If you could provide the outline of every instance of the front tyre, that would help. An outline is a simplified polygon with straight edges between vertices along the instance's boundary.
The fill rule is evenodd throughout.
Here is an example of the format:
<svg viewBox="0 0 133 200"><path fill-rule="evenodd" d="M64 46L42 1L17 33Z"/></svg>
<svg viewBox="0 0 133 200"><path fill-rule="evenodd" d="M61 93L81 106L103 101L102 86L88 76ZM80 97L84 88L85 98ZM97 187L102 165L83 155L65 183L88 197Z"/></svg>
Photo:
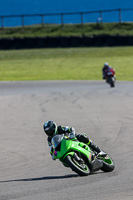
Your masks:
<svg viewBox="0 0 133 200"><path fill-rule="evenodd" d="M115 81L114 77L110 77L110 85L111 87L115 87Z"/></svg>
<svg viewBox="0 0 133 200"><path fill-rule="evenodd" d="M70 168L81 176L86 176L90 174L90 170L86 162L83 160L83 162L81 163L75 159L72 155L68 155L67 157L66 155L65 162Z"/></svg>

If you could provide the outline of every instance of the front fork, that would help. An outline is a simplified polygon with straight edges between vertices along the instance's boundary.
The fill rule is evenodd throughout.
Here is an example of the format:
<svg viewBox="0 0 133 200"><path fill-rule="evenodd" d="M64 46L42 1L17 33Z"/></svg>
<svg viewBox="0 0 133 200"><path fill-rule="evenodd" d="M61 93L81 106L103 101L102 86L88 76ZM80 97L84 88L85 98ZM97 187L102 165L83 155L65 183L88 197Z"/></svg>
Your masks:
<svg viewBox="0 0 133 200"><path fill-rule="evenodd" d="M76 153L77 155L80 159L82 159L87 163L88 163L89 168L91 169L91 162L92 160L91 155L92 157L91 152L89 155L91 156L89 158L85 155L83 153L76 151L78 152L76 152L72 151L74 152L69 152L62 158L59 160L62 162L64 166L68 167L66 163L64 161L66 157L66 156L71 155L73 158Z"/></svg>

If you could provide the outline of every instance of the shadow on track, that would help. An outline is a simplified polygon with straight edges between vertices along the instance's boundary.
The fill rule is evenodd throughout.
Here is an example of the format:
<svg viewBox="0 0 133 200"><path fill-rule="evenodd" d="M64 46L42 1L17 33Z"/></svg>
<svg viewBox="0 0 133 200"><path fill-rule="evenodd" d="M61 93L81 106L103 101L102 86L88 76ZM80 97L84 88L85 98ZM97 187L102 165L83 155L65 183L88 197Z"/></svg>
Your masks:
<svg viewBox="0 0 133 200"><path fill-rule="evenodd" d="M24 181L33 181L48 180L59 179L63 179L70 178L79 177L79 175L75 174L76 175L72 175L58 176L49 176L45 177L35 178L21 179L11 180L0 181L0 183L9 182L14 182L21 181L19 182Z"/></svg>
<svg viewBox="0 0 133 200"><path fill-rule="evenodd" d="M32 178L22 179L18 179L10 180L0 181L0 183L15 182L19 182L26 181L24 182L29 181L36 181L47 180L62 179L70 178L81 177L80 175L76 174L69 174L71 175L57 176L49 176L36 178ZM101 172L97 171L99 172L95 172L92 174L89 174L89 176L91 176L94 175L93 176L98 174L105 173L107 172Z"/></svg>

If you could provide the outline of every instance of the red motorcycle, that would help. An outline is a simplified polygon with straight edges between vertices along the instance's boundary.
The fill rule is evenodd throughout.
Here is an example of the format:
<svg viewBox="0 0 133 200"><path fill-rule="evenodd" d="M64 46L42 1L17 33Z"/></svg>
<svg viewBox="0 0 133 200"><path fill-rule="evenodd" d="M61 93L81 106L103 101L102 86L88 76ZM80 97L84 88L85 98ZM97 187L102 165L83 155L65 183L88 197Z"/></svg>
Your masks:
<svg viewBox="0 0 133 200"><path fill-rule="evenodd" d="M111 87L115 87L116 76L115 75L115 70L112 68L110 68L106 74L106 81L109 85L110 84Z"/></svg>

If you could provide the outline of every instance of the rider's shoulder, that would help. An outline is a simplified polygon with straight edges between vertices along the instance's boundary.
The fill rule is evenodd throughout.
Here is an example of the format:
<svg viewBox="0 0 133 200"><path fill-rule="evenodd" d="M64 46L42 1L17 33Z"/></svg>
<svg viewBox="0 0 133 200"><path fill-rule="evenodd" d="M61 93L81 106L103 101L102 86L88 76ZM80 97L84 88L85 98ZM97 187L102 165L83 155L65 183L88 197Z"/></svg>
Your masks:
<svg viewBox="0 0 133 200"><path fill-rule="evenodd" d="M57 128L57 133L60 134L61 134L63 130L63 126L61 125L60 124Z"/></svg>
<svg viewBox="0 0 133 200"><path fill-rule="evenodd" d="M68 126L61 125L63 126L58 126L58 130L61 130L65 132L69 131L70 127Z"/></svg>

